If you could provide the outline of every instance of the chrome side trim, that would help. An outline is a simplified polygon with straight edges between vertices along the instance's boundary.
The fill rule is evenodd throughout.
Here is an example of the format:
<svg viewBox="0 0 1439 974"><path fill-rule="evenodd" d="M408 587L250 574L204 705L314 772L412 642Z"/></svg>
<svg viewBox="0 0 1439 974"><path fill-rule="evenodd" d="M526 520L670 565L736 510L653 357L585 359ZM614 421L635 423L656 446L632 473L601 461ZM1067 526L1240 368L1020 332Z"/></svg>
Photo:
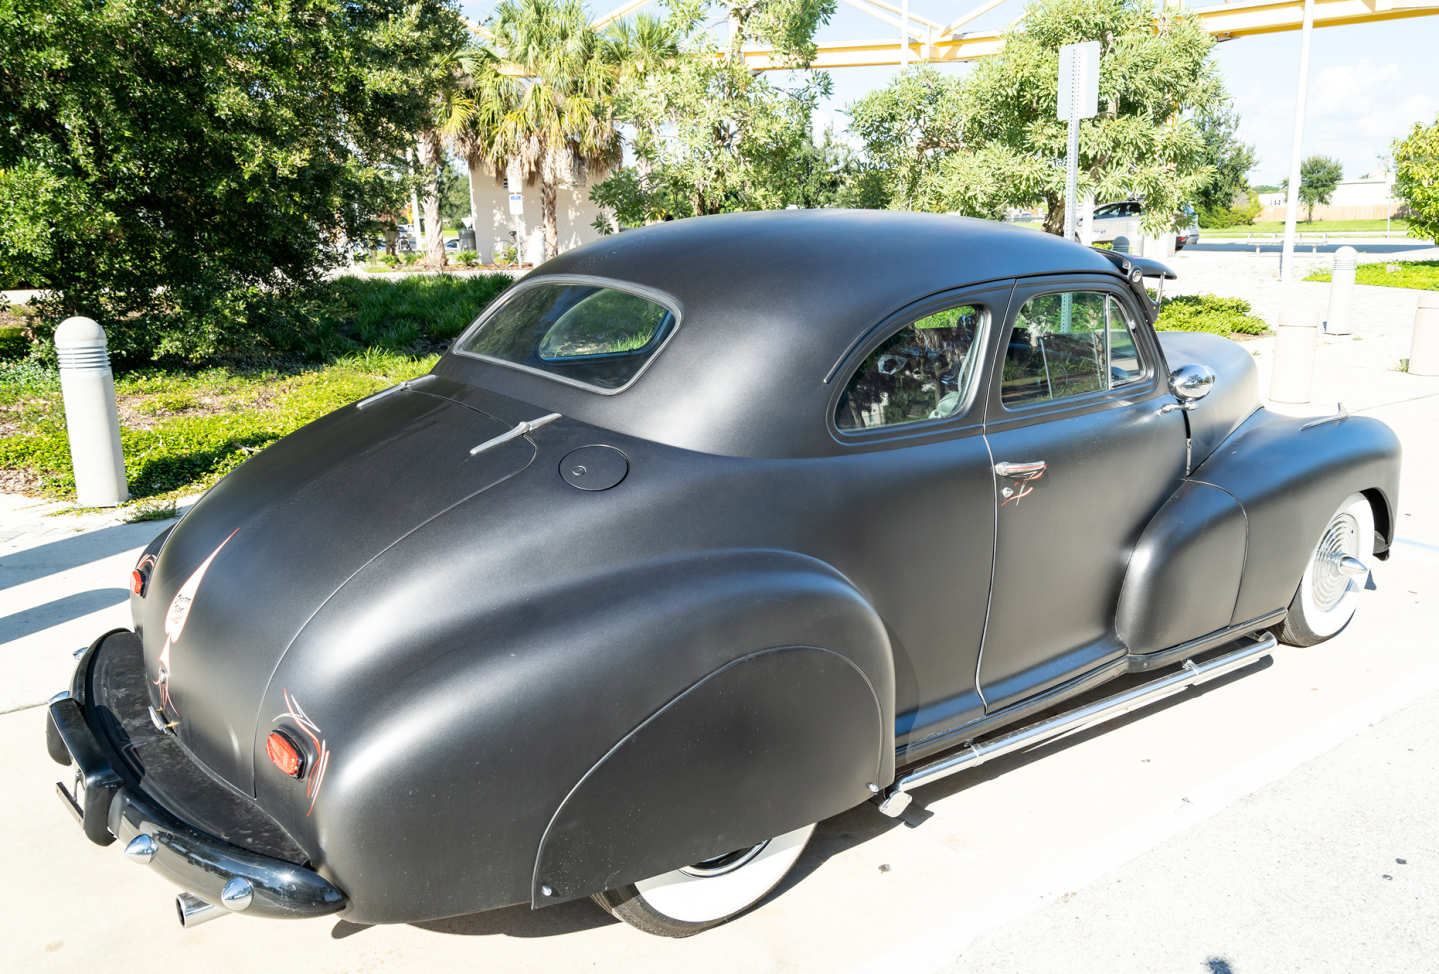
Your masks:
<svg viewBox="0 0 1439 974"><path fill-rule="evenodd" d="M1313 419L1301 425L1300 430L1302 432L1329 423L1341 421L1349 416L1348 412L1341 401L1337 406L1337 412L1329 416Z"/></svg>
<svg viewBox="0 0 1439 974"><path fill-rule="evenodd" d="M521 422L506 432L481 443L471 449L469 455L474 456L539 429L563 417L558 413L552 413L534 419Z"/></svg>
<svg viewBox="0 0 1439 974"><path fill-rule="evenodd" d="M909 803L909 792L920 785L984 763L992 759L1042 742L1072 731L1103 722L1232 672L1269 653L1278 644L1273 634L1252 634L1241 638L1247 643L1229 652L1199 664L1189 658L1177 672L986 741L967 743L957 752L922 766L899 777L878 802L881 812L892 817L900 815Z"/></svg>

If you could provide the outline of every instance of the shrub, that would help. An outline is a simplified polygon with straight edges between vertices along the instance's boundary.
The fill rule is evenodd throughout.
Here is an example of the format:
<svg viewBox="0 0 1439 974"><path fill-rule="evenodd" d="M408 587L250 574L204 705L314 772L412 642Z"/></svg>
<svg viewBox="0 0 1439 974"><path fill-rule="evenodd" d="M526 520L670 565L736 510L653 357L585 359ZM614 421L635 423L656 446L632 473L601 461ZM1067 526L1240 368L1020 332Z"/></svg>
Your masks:
<svg viewBox="0 0 1439 974"><path fill-rule="evenodd" d="M1235 335L1258 336L1269 332L1268 326L1262 319L1252 314L1249 302L1239 298L1203 294L1199 295L1181 295L1166 299L1159 314L1156 329L1162 331L1180 331L1205 332L1228 337Z"/></svg>
<svg viewBox="0 0 1439 974"><path fill-rule="evenodd" d="M478 256L475 251L459 251L455 256L456 262L466 267L472 267L477 265L478 261Z"/></svg>
<svg viewBox="0 0 1439 974"><path fill-rule="evenodd" d="M7 361L27 357L31 347L31 342L25 328L17 326L0 326L0 361Z"/></svg>

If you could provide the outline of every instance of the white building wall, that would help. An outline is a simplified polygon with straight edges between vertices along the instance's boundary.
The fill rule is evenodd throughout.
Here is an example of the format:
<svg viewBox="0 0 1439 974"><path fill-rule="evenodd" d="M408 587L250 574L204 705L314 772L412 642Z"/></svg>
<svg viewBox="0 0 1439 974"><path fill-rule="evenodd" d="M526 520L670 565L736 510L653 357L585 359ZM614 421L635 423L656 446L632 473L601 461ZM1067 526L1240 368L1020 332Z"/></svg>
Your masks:
<svg viewBox="0 0 1439 974"><path fill-rule="evenodd" d="M482 171L477 170L470 173L475 185L480 225L475 229L481 261L493 262L497 255L497 244L501 246L511 241L510 231L515 231L521 246L521 256L524 263L539 264L544 258L544 236L539 182L523 183L516 178L511 178L511 185L519 184L523 199L523 216L511 217L507 190L503 184ZM590 186L586 180L579 178L561 182L556 193L558 244L561 253L597 239L600 235L591 224L602 212L588 197Z"/></svg>

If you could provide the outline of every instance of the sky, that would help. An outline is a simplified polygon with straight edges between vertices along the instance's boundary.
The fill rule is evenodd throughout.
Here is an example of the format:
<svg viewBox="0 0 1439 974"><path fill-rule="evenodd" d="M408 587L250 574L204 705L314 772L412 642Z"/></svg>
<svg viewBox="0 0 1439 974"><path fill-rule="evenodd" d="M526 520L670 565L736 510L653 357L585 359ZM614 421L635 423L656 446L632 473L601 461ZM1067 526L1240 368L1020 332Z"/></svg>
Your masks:
<svg viewBox="0 0 1439 974"><path fill-rule="evenodd" d="M1358 178L1378 168L1393 139L1404 136L1416 121L1432 123L1439 114L1439 20L1439 16L1321 28L1314 30L1302 155L1329 155L1341 160L1346 178ZM1296 31L1234 39L1215 46L1215 57L1240 116L1239 137L1256 148L1259 160L1250 177L1254 184L1277 184L1287 177L1295 110L1300 34ZM816 127L830 126L842 133L847 121L844 108L868 92L884 86L898 68L847 68L832 71L834 95L820 109ZM840 2L836 16L818 33L819 40L870 40L898 31ZM910 0L912 12L944 24L980 1ZM965 27L976 32L1002 28L1022 14L1025 0L1010 0ZM475 20L483 20L493 5L485 0L462 0L461 8ZM596 16L620 5L622 0L603 0L590 6ZM1195 6L1209 6L1217 0L1203 0ZM963 65L943 68L963 72Z"/></svg>

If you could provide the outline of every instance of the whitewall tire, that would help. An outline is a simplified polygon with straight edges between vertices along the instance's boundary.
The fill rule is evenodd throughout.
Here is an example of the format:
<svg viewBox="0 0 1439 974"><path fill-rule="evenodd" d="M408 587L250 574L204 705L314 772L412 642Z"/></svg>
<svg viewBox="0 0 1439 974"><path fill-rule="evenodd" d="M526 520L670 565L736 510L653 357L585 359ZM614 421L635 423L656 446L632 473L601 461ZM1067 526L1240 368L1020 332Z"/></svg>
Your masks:
<svg viewBox="0 0 1439 974"><path fill-rule="evenodd" d="M1364 495L1356 493L1348 496L1327 522L1313 550L1278 636L1283 643L1299 646L1313 645L1331 638L1347 626L1356 611L1358 599L1369 581L1369 572L1359 570L1356 564L1367 565L1373 556L1375 531L1372 507Z"/></svg>
<svg viewBox="0 0 1439 974"><path fill-rule="evenodd" d="M685 937L721 924L750 909L773 890L799 859L814 829L813 823L748 848L736 851L593 896L596 902L617 918L645 932L668 937Z"/></svg>

